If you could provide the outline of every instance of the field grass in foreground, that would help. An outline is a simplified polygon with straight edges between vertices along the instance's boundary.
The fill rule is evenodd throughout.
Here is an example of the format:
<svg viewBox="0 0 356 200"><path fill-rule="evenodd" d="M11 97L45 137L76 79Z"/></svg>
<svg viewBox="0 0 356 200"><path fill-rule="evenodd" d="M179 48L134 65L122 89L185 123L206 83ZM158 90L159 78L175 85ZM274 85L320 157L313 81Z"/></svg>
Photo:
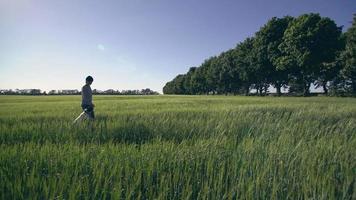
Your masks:
<svg viewBox="0 0 356 200"><path fill-rule="evenodd" d="M94 96L97 119L93 126L85 124L73 126L72 121L80 112L80 96L51 96L47 97L0 96L0 199L7 199L257 199L356 199L356 98L296 98L201 96Z"/></svg>

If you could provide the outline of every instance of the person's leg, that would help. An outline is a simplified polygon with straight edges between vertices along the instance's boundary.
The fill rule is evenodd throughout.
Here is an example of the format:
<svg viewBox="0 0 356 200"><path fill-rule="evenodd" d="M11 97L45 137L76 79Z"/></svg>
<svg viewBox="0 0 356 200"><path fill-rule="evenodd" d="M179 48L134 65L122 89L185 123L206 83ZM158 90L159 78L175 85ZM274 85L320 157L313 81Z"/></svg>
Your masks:
<svg viewBox="0 0 356 200"><path fill-rule="evenodd" d="M91 116L93 120L95 119L94 108L92 108L92 113L91 111L92 116Z"/></svg>
<svg viewBox="0 0 356 200"><path fill-rule="evenodd" d="M88 105L82 105L83 111L86 113L82 116L84 116L88 119L89 117L89 124L88 124L91 131L94 131L95 130L94 125L94 111L92 106Z"/></svg>
<svg viewBox="0 0 356 200"><path fill-rule="evenodd" d="M94 110L92 106L87 106L86 108L86 112L91 120L94 120L95 116L94 115Z"/></svg>

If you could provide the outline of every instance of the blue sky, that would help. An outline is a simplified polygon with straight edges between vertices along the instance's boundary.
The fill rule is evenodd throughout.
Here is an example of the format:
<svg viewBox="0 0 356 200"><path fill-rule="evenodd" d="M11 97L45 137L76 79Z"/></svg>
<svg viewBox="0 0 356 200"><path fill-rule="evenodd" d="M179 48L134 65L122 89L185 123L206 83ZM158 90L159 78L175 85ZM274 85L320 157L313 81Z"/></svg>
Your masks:
<svg viewBox="0 0 356 200"><path fill-rule="evenodd" d="M281 17L286 15L297 16L304 13L317 12L323 16L332 18L339 26L350 27L353 13L356 13L356 1L350 0L268 0L218 0L214 1L206 0L99 0L0 0L0 89L31 88L39 88L44 90L57 89L80 89L87 75L92 75L94 79L93 88L102 89L136 89L149 88L161 92L165 83L180 73L185 73L191 66L198 66L207 58L234 47L239 42L252 35L273 16Z"/></svg>

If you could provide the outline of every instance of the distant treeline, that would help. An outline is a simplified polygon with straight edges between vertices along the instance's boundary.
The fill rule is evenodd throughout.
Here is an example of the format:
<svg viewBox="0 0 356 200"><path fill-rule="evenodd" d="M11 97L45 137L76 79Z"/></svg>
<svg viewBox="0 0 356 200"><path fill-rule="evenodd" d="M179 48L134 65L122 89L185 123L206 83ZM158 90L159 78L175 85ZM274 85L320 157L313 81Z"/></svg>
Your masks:
<svg viewBox="0 0 356 200"><path fill-rule="evenodd" d="M270 86L275 87L277 95L281 95L281 88L288 89L288 94L310 95L310 87L322 88L325 94L336 95L356 95L356 14L354 17L351 28L342 34L342 27L338 27L332 19L312 13L302 15L296 18L288 16L281 18L273 17L252 37L246 39L234 48L206 60L198 67L191 67L187 73L178 75L171 81L166 83L163 89L163 94L243 94L248 95L254 88L257 94L262 95L267 94Z"/></svg>
<svg viewBox="0 0 356 200"><path fill-rule="evenodd" d="M81 91L74 89L76 90L52 90L47 93L46 91L42 91L39 89L18 89L14 90L8 89L9 90L5 89L4 90L0 90L0 95L80 95ZM93 94L98 95L158 95L159 93L148 88L140 90L121 90L123 91L115 90L111 89L103 91L95 89L92 90Z"/></svg>

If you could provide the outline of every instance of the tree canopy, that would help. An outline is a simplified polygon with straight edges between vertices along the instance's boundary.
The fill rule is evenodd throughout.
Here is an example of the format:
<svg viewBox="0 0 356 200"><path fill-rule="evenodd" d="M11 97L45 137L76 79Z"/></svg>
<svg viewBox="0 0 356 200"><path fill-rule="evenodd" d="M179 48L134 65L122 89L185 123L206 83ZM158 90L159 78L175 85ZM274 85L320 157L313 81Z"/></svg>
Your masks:
<svg viewBox="0 0 356 200"><path fill-rule="evenodd" d="M164 94L243 94L248 95L251 89L255 89L257 94L265 95L271 86L275 87L277 95L281 95L281 88L288 88L290 93L309 95L311 85L323 88L325 95L331 90L333 94L343 93L356 94L356 14L352 26L342 35L342 27L338 27L333 20L315 13L309 13L295 18L288 16L281 18L273 17L263 26L254 35L237 44L235 48L226 51L217 56L211 57L204 61L200 66L190 68L186 74L180 74L164 86L163 90Z"/></svg>

